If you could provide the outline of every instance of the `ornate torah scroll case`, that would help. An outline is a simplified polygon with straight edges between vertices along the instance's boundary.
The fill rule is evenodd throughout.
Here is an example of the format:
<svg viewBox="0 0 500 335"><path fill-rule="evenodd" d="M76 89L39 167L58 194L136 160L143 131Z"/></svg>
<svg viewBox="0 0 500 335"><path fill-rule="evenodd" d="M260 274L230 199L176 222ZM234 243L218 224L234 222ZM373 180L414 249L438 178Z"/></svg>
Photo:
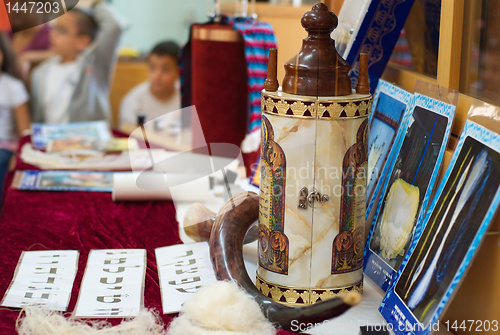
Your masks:
<svg viewBox="0 0 500 335"><path fill-rule="evenodd" d="M206 224L213 226L210 236L210 250L213 267L219 280L232 280L248 291L259 304L268 319L289 330L292 322L316 323L339 315L361 300L364 229L367 156L367 118L371 108L366 55L362 55L358 85L354 94L348 74L350 67L338 54L330 35L337 24L337 17L320 2L302 17L302 25L310 34L303 42L302 50L285 65L286 73L281 90L276 76L277 60L276 50L271 52L265 89L262 93L262 125L260 195L240 194L229 200L219 212L215 220L207 220ZM252 283L245 269L242 250L245 235L258 218L258 265L256 285Z"/></svg>
<svg viewBox="0 0 500 335"><path fill-rule="evenodd" d="M265 89L262 93L262 126L259 217L259 263L256 286L263 294L276 301L292 305L313 304L336 296L339 292L362 291L362 271L366 196L367 144L368 116L371 109L366 59L363 55L364 69L355 92L351 88L351 82L348 74L350 67L338 54L330 35L337 24L337 17L323 4L317 4L302 17L302 25L309 33L299 53L285 64L286 74L280 90L275 75L276 54L272 53Z"/></svg>

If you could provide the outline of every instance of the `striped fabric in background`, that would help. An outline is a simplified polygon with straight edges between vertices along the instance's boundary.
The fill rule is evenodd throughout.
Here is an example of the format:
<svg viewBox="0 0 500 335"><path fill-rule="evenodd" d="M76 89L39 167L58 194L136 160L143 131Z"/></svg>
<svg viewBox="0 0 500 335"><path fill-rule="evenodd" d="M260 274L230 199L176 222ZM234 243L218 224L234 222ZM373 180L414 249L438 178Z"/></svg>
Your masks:
<svg viewBox="0 0 500 335"><path fill-rule="evenodd" d="M248 70L248 101L249 105L248 112L248 133L255 131L260 130L261 120L261 112L260 108L261 102L261 92L264 87L264 83L266 78L269 49L276 48L277 43L272 26L267 23L258 21L252 18L228 18L229 24L243 36L245 47L245 54Z"/></svg>

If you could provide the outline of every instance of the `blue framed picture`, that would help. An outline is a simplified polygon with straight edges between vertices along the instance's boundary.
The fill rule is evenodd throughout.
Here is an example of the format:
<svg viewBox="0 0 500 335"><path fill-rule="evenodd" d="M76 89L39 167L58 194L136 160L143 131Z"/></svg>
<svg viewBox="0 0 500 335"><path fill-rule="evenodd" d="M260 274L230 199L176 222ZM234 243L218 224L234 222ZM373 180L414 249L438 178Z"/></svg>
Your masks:
<svg viewBox="0 0 500 335"><path fill-rule="evenodd" d="M32 139L33 147L37 149L44 149L50 140L60 140L78 137L83 139L101 142L107 142L111 140L111 134L106 121L99 121L79 122L64 124L48 124L34 123L31 125L32 129Z"/></svg>
<svg viewBox="0 0 500 335"><path fill-rule="evenodd" d="M427 334L438 326L438 320L451 296L461 279L494 216L500 201L500 136L471 121L467 121L449 166L437 191L434 199L426 214L422 231L417 234L406 256L394 282L384 298L380 308L381 313L396 334ZM498 322L494 327L499 330Z"/></svg>
<svg viewBox="0 0 500 335"><path fill-rule="evenodd" d="M394 151L394 145L403 134L405 118L411 113L413 102L413 94L406 91L383 80L380 80L375 93L372 110L370 114L368 153L367 195L367 217L371 210L378 194L384 182L387 171L388 164L386 164L392 156Z"/></svg>
<svg viewBox="0 0 500 335"><path fill-rule="evenodd" d="M412 242L413 238L420 228L420 223L425 213L444 154L450 133L455 110L455 106L419 94L415 94L412 110L404 125L404 133L397 143L378 202L365 249L364 273L385 291L389 288Z"/></svg>
<svg viewBox="0 0 500 335"><path fill-rule="evenodd" d="M113 176L114 172L94 171L49 171L25 170L25 171L16 171L13 182L13 187L21 190L42 191L81 191L104 192L112 192L113 188Z"/></svg>

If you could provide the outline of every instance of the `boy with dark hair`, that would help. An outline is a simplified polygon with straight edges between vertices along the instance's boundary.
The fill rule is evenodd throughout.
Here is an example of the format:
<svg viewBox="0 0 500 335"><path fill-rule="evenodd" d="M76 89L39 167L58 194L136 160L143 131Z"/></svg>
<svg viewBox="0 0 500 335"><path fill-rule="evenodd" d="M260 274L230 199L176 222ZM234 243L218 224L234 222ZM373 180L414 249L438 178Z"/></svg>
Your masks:
<svg viewBox="0 0 500 335"><path fill-rule="evenodd" d="M152 50L148 58L149 72L148 76L149 80L138 85L129 92L122 101L120 111L120 124L123 129L123 125L133 125L137 124L137 115L144 115L147 121L157 117L166 115L161 119L168 123L180 122L180 113L168 113L175 111L180 110L181 106L179 87L178 83L179 77L178 56L181 48L174 42L170 41L158 43Z"/></svg>
<svg viewBox="0 0 500 335"><path fill-rule="evenodd" d="M117 50L119 38L122 30L118 22L104 3L99 2L93 6L93 10L81 7L74 8L57 19L56 24L51 32L51 48L57 55L40 64L33 72L31 82L33 121L55 124L83 121L100 120L110 120L110 107L108 97L111 78L117 58Z"/></svg>
<svg viewBox="0 0 500 335"><path fill-rule="evenodd" d="M180 48L175 42L171 41L163 41L165 42L161 42L154 46L150 53L150 57L151 55L164 56L170 56L174 58L177 62L178 55L179 57Z"/></svg>
<svg viewBox="0 0 500 335"><path fill-rule="evenodd" d="M75 9L71 12L76 18L77 27L81 35L90 37L91 40L94 40L97 34L98 30L98 25L93 16L93 13L90 11L78 8L73 8Z"/></svg>

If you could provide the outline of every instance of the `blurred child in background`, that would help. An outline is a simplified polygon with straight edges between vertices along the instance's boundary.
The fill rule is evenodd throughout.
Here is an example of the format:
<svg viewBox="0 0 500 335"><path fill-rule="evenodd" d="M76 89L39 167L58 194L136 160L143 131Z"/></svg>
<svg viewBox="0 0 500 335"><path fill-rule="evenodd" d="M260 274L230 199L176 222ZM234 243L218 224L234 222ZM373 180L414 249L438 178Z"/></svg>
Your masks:
<svg viewBox="0 0 500 335"><path fill-rule="evenodd" d="M74 8L59 18L51 31L50 41L52 50L56 55L39 65L33 72L31 78L31 86L33 121L54 124L61 124L71 122L98 120L110 120L110 106L108 98L111 78L117 59L117 47L122 30L120 24L105 4L100 2L91 9L82 6Z"/></svg>
<svg viewBox="0 0 500 335"><path fill-rule="evenodd" d="M29 96L23 82L22 83L20 72L8 38L5 34L0 33L0 210L3 191L3 183L5 175L8 170L10 161L17 144L18 136L30 128L30 117L28 105Z"/></svg>
<svg viewBox="0 0 500 335"><path fill-rule="evenodd" d="M19 15L12 15L9 17L12 28L15 33L10 32L11 45L19 63L23 79L28 83L30 73L33 67L54 55L50 48L50 23L43 24L46 20L45 15L32 11L26 11L28 12L14 13Z"/></svg>
<svg viewBox="0 0 500 335"><path fill-rule="evenodd" d="M181 101L178 81L179 79L179 72L178 59L180 48L175 42L169 41L158 43L151 51L148 60L149 71L148 74L149 80L140 84L134 88L126 95L122 101L120 111L120 126L123 130L124 125L136 125L138 115L144 115L147 121L163 115L162 121L166 123L171 123L180 122L180 112L176 113L168 113L180 110L181 106Z"/></svg>

